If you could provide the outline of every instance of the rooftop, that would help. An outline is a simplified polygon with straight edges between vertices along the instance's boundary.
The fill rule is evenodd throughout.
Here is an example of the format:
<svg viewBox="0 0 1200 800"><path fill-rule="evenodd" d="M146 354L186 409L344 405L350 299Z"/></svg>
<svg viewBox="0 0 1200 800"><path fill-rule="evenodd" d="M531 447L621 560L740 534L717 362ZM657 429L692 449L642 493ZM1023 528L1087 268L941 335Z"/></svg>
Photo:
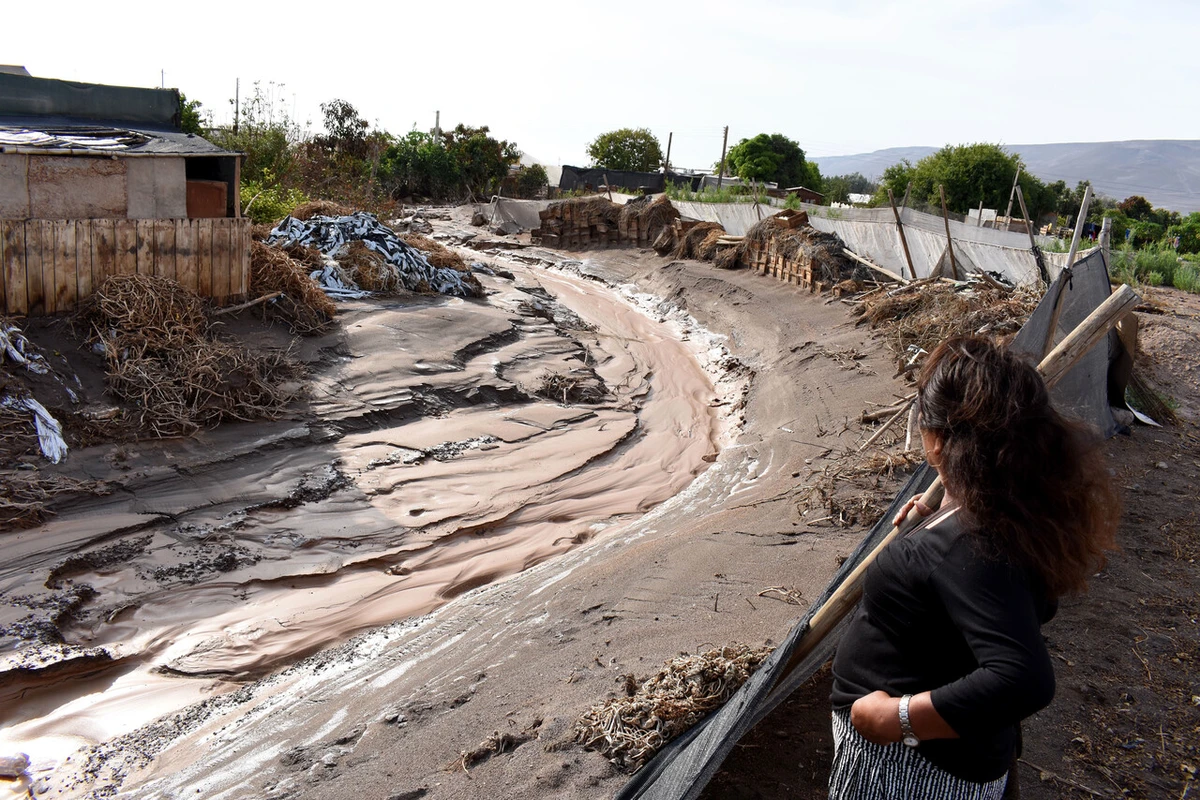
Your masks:
<svg viewBox="0 0 1200 800"><path fill-rule="evenodd" d="M177 131L134 127L114 121L109 123L63 117L0 117L0 152L6 153L76 155L118 154L129 155L185 156L226 155L230 153L198 136Z"/></svg>

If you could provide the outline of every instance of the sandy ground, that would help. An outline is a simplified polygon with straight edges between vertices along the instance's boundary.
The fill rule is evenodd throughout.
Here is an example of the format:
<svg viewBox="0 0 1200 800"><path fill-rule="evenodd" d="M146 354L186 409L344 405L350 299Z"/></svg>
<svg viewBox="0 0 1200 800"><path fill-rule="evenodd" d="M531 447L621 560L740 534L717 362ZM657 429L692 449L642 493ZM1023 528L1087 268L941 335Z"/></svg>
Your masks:
<svg viewBox="0 0 1200 800"><path fill-rule="evenodd" d="M290 419L265 425L227 426L183 443L93 448L73 455L70 469L120 485L109 497L68 506L48 526L5 536L0 588L11 605L0 610L7 637L26 644L7 655L0 749L35 754L34 788L54 796L280 798L605 797L627 778L600 756L572 744L572 722L581 712L678 653L735 641L756 644L783 638L798 609L761 590L780 586L813 598L901 477L871 474L844 481L832 515L802 490L845 462L845 452L870 434L856 420L861 410L905 392L882 345L835 302L762 277L627 249L582 254L583 261L474 236L475 257L494 268L487 302L435 301L348 304L338 333L303 345L314 372L312 399ZM820 797L828 705L818 683L759 726L710 788L710 797ZM1035 733L1029 759L1068 778L1071 743ZM1071 670L1096 637L1080 622L1051 637ZM550 371L594 392L587 402L554 402L536 395ZM1132 523L1135 536L1156 530L1164 501L1194 510L1194 496L1155 487L1154 509ZM1195 454L1194 428L1163 434L1166 459ZM505 752L463 760L494 733L508 735ZM1148 474L1195 486L1185 464ZM1145 442L1145 428L1113 444L1115 458ZM1095 612L1086 600L1064 610L1056 626ZM458 221L439 223L439 234L460 241L471 236ZM1194 560L1170 557L1176 571L1194 581ZM69 645L36 638L48 622ZM1163 688L1179 704L1187 678ZM1185 606L1176 628L1194 644ZM1058 702L1080 704L1078 692L1060 691Z"/></svg>

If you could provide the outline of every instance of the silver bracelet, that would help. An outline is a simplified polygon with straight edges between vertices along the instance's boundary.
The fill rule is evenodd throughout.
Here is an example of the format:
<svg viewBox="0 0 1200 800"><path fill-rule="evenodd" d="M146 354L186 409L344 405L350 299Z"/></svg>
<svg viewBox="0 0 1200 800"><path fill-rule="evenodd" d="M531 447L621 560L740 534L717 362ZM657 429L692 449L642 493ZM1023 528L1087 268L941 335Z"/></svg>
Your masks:
<svg viewBox="0 0 1200 800"><path fill-rule="evenodd" d="M912 694L906 694L900 699L899 710L899 717L902 734L902 741L904 745L915 748L921 743L912 727L909 712L909 705L912 698Z"/></svg>

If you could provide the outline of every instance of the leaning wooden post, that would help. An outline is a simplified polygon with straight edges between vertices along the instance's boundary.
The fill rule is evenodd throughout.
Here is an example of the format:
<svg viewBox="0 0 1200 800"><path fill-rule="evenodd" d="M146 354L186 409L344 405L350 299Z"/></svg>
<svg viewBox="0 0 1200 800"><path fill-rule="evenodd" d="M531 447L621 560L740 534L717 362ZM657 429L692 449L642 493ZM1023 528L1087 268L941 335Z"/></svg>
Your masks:
<svg viewBox="0 0 1200 800"><path fill-rule="evenodd" d="M1069 277L1074 261L1091 197L1091 188L1090 183L1086 188L1067 261L1063 271ZM1064 301L1065 290L1059 293L1055 300L1049 325L1043 345L1043 354L1048 353L1053 345L1059 322Z"/></svg>
<svg viewBox="0 0 1200 800"><path fill-rule="evenodd" d="M899 211L896 206L894 196L890 187L888 193L889 199L895 218L902 246L911 277L915 281L916 277L915 271L906 239Z"/></svg>
<svg viewBox="0 0 1200 800"><path fill-rule="evenodd" d="M1088 184L1082 201L1072 240L1066 264L1066 269L1070 269L1073 265L1087 216L1092 196L1092 186Z"/></svg>
<svg viewBox="0 0 1200 800"><path fill-rule="evenodd" d="M1015 190L1022 211L1031 245L1031 251L1034 255L1040 278L1048 285L1050 284L1050 277L1041 251L1037 244L1030 224L1029 217L1025 204L1021 187L1018 185Z"/></svg>
<svg viewBox="0 0 1200 800"><path fill-rule="evenodd" d="M952 278L957 281L959 278L956 261L953 250L953 243L950 230L946 200L945 198L944 185L939 184L939 189L947 238L947 251L949 255L952 271Z"/></svg>
<svg viewBox="0 0 1200 800"><path fill-rule="evenodd" d="M898 526L894 527L884 538L843 581L827 602L812 615L808 629L789 660L776 685L781 684L786 677L853 609L861 599L863 578L868 567L892 541L916 527L924 519L913 507ZM1069 334L1037 367L1047 386L1051 387L1140 302L1141 298L1126 285L1122 285ZM921 496L922 504L936 511L945 495L940 475Z"/></svg>
<svg viewBox="0 0 1200 800"><path fill-rule="evenodd" d="M1111 236L1112 218L1105 216L1102 221L1102 225L1099 240L1099 244L1103 255L1106 268L1109 266L1111 259Z"/></svg>

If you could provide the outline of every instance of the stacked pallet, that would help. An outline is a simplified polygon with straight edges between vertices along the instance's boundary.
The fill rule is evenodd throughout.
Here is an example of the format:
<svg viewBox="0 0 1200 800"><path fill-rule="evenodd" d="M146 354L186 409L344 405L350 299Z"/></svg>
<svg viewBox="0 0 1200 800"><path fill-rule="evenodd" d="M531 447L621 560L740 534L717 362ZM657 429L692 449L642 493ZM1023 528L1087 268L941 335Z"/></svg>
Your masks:
<svg viewBox="0 0 1200 800"><path fill-rule="evenodd" d="M554 203L539 213L541 225L530 234L534 243L561 249L582 249L622 244L648 246L679 217L679 213L664 195L652 198L647 196L633 200L622 206L600 197L573 199Z"/></svg>
<svg viewBox="0 0 1200 800"><path fill-rule="evenodd" d="M814 293L832 289L843 280L854 277L859 270L844 254L844 245L836 236L820 233L809 225L807 213L803 211L785 210L753 227L744 239L740 257L743 264L761 274L770 275L786 283L797 285Z"/></svg>
<svg viewBox="0 0 1200 800"><path fill-rule="evenodd" d="M542 225L530 233L533 243L559 249L585 249L621 243L622 239L619 221L621 206L603 198L585 198L553 203L538 214Z"/></svg>

